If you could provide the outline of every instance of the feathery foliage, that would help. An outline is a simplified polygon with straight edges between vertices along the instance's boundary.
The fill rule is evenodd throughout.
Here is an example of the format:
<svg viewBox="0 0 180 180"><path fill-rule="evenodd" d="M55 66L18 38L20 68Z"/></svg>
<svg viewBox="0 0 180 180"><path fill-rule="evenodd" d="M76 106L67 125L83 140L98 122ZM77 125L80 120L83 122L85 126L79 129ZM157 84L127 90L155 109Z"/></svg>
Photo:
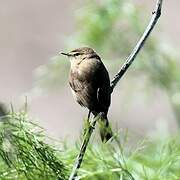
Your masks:
<svg viewBox="0 0 180 180"><path fill-rule="evenodd" d="M97 143L97 139L89 145L81 168L78 173L80 178L84 180L114 180L118 179L127 180L137 179L140 180L150 179L155 180L176 180L180 179L180 137L169 137L162 139L157 139L149 138L146 140L140 140L140 142L135 142L135 138L128 135L127 132L120 132L120 138L112 143L102 144L104 143ZM60 146L50 145L46 142L47 138L44 133L44 130L34 123L32 121L25 112L21 111L16 113L14 112L1 117L0 128L0 179L4 180L8 179L12 180L16 179L21 180L37 180L41 179L54 180L58 179L61 180L66 180L77 154L79 150L79 142L74 145L70 145L65 142ZM52 139L51 139L51 144L58 142ZM130 138L133 142L128 142Z"/></svg>
<svg viewBox="0 0 180 180"><path fill-rule="evenodd" d="M16 179L20 180L26 179L30 180L41 179L57 179L62 180L66 179L67 174L67 170L64 165L61 161L58 156L58 151L51 146L44 142L45 140L45 136L42 129L38 125L31 122L29 118L25 112L21 112L15 113L13 112L1 118L3 121L0 122L0 179Z"/></svg>

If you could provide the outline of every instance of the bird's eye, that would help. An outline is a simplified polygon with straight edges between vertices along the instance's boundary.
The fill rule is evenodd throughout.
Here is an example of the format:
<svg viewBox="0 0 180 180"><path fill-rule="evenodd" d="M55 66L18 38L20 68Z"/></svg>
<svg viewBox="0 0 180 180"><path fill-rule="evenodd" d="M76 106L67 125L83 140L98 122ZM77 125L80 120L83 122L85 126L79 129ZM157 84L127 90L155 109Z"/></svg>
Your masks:
<svg viewBox="0 0 180 180"><path fill-rule="evenodd" d="M74 56L78 56L82 54L79 53L75 53Z"/></svg>

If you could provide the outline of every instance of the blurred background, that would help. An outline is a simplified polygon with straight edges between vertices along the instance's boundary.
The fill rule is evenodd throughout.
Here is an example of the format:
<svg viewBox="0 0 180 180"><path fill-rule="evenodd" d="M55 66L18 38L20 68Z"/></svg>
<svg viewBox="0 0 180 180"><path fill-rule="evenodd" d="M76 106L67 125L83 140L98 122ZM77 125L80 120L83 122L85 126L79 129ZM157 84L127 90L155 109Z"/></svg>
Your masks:
<svg viewBox="0 0 180 180"><path fill-rule="evenodd" d="M1 84L0 93L0 101L8 104L12 103L16 109L23 106L26 95L28 100L28 105L31 116L35 117L42 127L46 129L49 135L56 137L68 137L77 138L82 127L83 118L87 117L87 110L82 108L74 102L68 84L68 78L69 62L62 57L57 56L59 51L68 51L77 47L86 45L94 48L102 58L112 77L120 67L143 32L148 22L155 3L155 0L83 0L33 0L29 1L19 0L0 0L0 20L1 24L0 43L0 57L1 61L0 70L0 80ZM180 127L180 91L179 53L180 43L179 33L180 31L180 24L178 18L180 15L180 1L175 0L171 1L165 1L161 19L149 39L143 50L129 70L115 89L112 98L112 104L109 111L109 117L114 127L127 128L132 132L140 136L150 134L157 131L164 132L164 134L177 132Z"/></svg>

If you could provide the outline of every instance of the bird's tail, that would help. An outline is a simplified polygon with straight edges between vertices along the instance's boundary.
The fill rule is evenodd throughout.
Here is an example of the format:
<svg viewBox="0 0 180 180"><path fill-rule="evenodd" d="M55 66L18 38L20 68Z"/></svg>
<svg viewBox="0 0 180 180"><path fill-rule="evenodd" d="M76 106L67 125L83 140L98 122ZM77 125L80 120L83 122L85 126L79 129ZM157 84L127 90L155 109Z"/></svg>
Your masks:
<svg viewBox="0 0 180 180"><path fill-rule="evenodd" d="M107 118L107 115L104 116L104 117L99 120L99 125L100 135L102 142L106 143L113 135L112 129L111 128L109 124L109 122Z"/></svg>

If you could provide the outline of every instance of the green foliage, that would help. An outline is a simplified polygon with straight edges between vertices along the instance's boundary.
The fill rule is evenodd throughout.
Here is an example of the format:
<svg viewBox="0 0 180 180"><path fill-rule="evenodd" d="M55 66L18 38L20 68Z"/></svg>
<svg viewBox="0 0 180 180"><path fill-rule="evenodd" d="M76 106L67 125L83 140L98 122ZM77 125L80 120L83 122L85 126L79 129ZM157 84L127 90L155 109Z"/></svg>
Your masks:
<svg viewBox="0 0 180 180"><path fill-rule="evenodd" d="M144 24L141 20L140 13L139 9L134 6L130 1L120 0L106 0L99 3L95 0L92 1L88 0L84 7L77 11L77 22L78 26L77 31L74 36L76 44L74 42L73 47L74 45L78 46L87 45L94 48L99 52L112 61L118 57L118 60L127 56L134 45L134 43L143 31L145 29L143 28Z"/></svg>
<svg viewBox="0 0 180 180"><path fill-rule="evenodd" d="M92 141L89 145L85 155L85 158L79 171L79 177L84 180L117 180L115 179L130 180L134 179L143 180L147 179L156 180L176 180L180 179L180 139L179 137L160 139L151 139L151 141L144 141L140 140L140 143L134 142L128 142L129 136L126 132L120 132L121 140L116 140L112 143L99 143ZM42 179L53 180L57 179L62 180L66 180L69 174L80 148L79 143L74 146L64 143L60 146L55 147L46 143L47 139L44 134L44 131L36 124L31 122L28 116L25 112L14 113L14 112L2 118L0 126L0 179L4 180L9 179L16 179L20 180L29 179L37 180ZM51 139L51 143L57 143L55 140Z"/></svg>
<svg viewBox="0 0 180 180"><path fill-rule="evenodd" d="M79 177L84 180L114 180L118 179L127 180L135 179L140 180L178 180L180 177L180 171L179 173L180 165L180 141L178 137L163 139L160 140L142 141L133 145L127 142L127 135L123 139L123 134L121 131L121 142L117 141L113 143L106 144L100 143L90 143L93 144L89 146L84 159L82 166L79 171ZM79 144L74 149L66 147L65 152L65 156L68 164L73 164L73 162L79 149Z"/></svg>
<svg viewBox="0 0 180 180"><path fill-rule="evenodd" d="M45 138L43 131L39 126L31 122L30 122L29 118L25 112L18 113L12 113L3 118L4 120L0 124L0 179L12 179L12 180L16 179L21 180L26 179L30 180L49 179L47 180L53 179L57 179L62 180L66 179L67 175L67 171L64 165L59 158L58 151L51 146L44 142Z"/></svg>
<svg viewBox="0 0 180 180"><path fill-rule="evenodd" d="M178 135L177 137L173 138L165 139L162 141L157 141L149 142L146 146L143 151L134 155L133 156L130 162L134 161L133 162L133 164L132 168L136 175L137 179L141 179L164 180L176 180L180 178L180 170L179 172L180 166L180 143Z"/></svg>

